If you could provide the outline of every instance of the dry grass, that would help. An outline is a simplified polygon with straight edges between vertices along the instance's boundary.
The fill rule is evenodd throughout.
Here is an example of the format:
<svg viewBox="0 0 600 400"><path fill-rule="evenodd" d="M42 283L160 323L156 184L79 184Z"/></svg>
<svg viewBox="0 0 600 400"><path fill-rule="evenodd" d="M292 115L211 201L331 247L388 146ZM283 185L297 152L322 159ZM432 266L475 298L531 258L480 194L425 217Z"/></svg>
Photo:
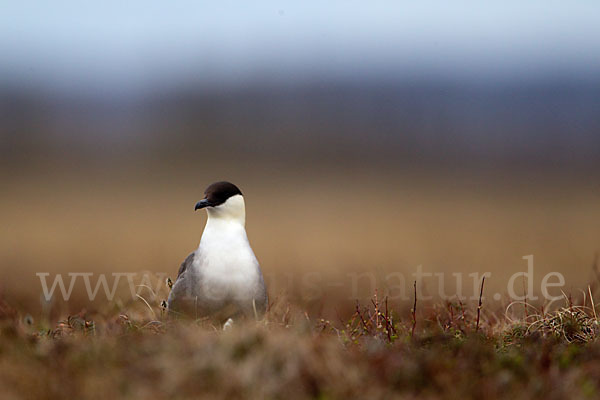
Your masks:
<svg viewBox="0 0 600 400"><path fill-rule="evenodd" d="M368 304L357 304L354 313L346 322L311 318L302 309L282 300L272 304L264 320L239 322L226 332L204 321L176 321L167 317L158 301L149 300L134 302L119 310L111 309L66 316L51 326L23 315L4 301L0 302L0 382L4 398L52 399L57 398L129 398L294 399L317 398L322 399L455 398L568 399L587 398L597 393L600 371L599 323L593 306L577 305L567 297L564 306L550 313L537 313L531 304L526 315L523 305L513 304L500 319L489 309L461 303L423 304L413 313L402 313L390 308L386 300L375 294Z"/></svg>

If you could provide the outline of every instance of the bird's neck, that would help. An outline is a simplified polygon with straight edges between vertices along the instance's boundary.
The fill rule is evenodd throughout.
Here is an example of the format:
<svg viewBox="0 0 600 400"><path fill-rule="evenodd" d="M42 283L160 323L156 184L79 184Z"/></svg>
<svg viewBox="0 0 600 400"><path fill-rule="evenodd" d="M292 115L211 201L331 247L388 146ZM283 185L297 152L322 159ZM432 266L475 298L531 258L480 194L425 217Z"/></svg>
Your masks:
<svg viewBox="0 0 600 400"><path fill-rule="evenodd" d="M230 197L225 203L215 207L210 207L207 209L208 219L201 239L200 246L204 244L211 247L217 247L226 246L228 242L232 245L243 242L247 242L247 238L245 230L245 206L243 196L238 195Z"/></svg>
<svg viewBox="0 0 600 400"><path fill-rule="evenodd" d="M223 245L228 244L234 244L238 242L247 242L247 237L243 221L237 220L237 219L209 217L205 226L200 242L200 246L212 246L216 244Z"/></svg>

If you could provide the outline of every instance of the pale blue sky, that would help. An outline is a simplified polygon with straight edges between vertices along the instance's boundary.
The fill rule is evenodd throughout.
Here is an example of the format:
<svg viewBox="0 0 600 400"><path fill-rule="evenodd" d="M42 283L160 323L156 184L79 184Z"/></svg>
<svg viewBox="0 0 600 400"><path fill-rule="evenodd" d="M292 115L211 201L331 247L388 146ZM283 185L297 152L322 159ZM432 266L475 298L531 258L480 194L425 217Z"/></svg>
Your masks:
<svg viewBox="0 0 600 400"><path fill-rule="evenodd" d="M306 1L180 1L118 0L92 1L71 0L67 1L5 1L0 4L0 80L72 90L86 89L131 90L188 82L233 85L259 80L286 82L314 78L412 77L416 75L481 79L529 78L549 74L592 76L600 71L600 4L596 1L561 1L541 0L519 1Z"/></svg>

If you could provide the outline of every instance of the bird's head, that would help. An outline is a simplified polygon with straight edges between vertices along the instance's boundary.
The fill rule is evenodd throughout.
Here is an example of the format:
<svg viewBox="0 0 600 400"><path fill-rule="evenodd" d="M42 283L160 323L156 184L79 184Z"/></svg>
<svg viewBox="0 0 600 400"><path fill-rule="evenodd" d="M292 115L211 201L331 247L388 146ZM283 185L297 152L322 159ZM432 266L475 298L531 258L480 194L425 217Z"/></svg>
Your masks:
<svg viewBox="0 0 600 400"><path fill-rule="evenodd" d="M204 193L205 197L196 203L195 210L206 208L209 218L226 219L235 220L244 224L245 220L245 205L242 193L238 187L229 182L223 181L214 183L207 187Z"/></svg>

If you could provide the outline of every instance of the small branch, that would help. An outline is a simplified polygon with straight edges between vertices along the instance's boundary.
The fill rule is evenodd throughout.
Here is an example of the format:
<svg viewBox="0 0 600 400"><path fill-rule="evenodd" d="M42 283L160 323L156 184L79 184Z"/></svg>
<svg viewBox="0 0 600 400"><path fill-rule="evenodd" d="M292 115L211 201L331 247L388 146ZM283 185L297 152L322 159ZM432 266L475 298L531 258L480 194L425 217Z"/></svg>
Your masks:
<svg viewBox="0 0 600 400"><path fill-rule="evenodd" d="M356 312L360 318L361 321L366 332L369 332L368 326L367 325L360 310L360 305L358 299L356 302Z"/></svg>
<svg viewBox="0 0 600 400"><path fill-rule="evenodd" d="M385 300L385 316L386 328L388 340L391 344L391 331L390 327L391 323L389 319L388 306L388 298L386 295Z"/></svg>
<svg viewBox="0 0 600 400"><path fill-rule="evenodd" d="M378 329L380 325L379 320L379 305L377 295L377 289L375 289L374 300L375 316L376 314L375 323L376 329Z"/></svg>
<svg viewBox="0 0 600 400"><path fill-rule="evenodd" d="M572 293L569 293L568 300L569 307L569 311L572 313L573 312L573 308Z"/></svg>
<svg viewBox="0 0 600 400"><path fill-rule="evenodd" d="M465 309L463 304L459 297L458 300L460 307L462 322L465 323L466 323Z"/></svg>
<svg viewBox="0 0 600 400"><path fill-rule="evenodd" d="M529 317L528 310L528 302L527 304L528 294L527 290L525 287L525 280L523 276L522 285L523 283L524 302L525 320L526 321L527 321Z"/></svg>
<svg viewBox="0 0 600 400"><path fill-rule="evenodd" d="M414 303L412 312L413 322L411 333L411 337L414 337L414 334L416 326L416 317L417 297L417 284L415 280L414 283Z"/></svg>
<svg viewBox="0 0 600 400"><path fill-rule="evenodd" d="M476 328L476 332L477 332L479 328L480 318L480 314L482 306L482 297L484 288L485 276L483 276L481 285L480 292L479 301L477 311Z"/></svg>

